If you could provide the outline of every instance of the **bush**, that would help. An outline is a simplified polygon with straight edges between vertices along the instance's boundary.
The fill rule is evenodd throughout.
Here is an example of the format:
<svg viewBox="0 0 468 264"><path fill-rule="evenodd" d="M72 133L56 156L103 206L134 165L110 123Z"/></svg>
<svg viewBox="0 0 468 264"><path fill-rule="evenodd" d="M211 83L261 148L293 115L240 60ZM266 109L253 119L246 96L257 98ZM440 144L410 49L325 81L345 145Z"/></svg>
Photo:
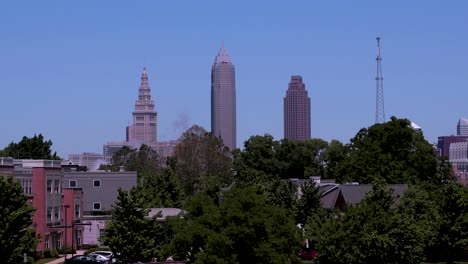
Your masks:
<svg viewBox="0 0 468 264"><path fill-rule="evenodd" d="M43 251L43 257L46 258L55 258L59 257L59 254L56 249L53 248L51 249L48 248Z"/></svg>
<svg viewBox="0 0 468 264"><path fill-rule="evenodd" d="M43 257L46 258L51 258L51 253L50 249L45 249L43 252Z"/></svg>
<svg viewBox="0 0 468 264"><path fill-rule="evenodd" d="M35 261L34 257L30 256L28 256L27 259L27 264L34 264L35 262Z"/></svg>
<svg viewBox="0 0 468 264"><path fill-rule="evenodd" d="M111 251L110 248L106 247L94 247L96 248L92 248L84 252L84 255L87 255L92 253L96 251Z"/></svg>
<svg viewBox="0 0 468 264"><path fill-rule="evenodd" d="M59 249L59 250L57 254L58 256L58 253L62 254L70 254L74 253L72 254L76 253L76 251L69 247L65 248L63 248Z"/></svg>

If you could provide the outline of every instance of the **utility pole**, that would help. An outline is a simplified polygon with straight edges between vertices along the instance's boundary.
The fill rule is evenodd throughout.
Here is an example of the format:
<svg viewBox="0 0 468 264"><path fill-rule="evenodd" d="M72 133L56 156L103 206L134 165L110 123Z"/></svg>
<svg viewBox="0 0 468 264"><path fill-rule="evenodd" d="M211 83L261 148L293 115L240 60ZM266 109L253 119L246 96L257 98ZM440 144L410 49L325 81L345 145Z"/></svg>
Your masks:
<svg viewBox="0 0 468 264"><path fill-rule="evenodd" d="M376 85L376 106L375 119L375 123L384 123L385 121L384 100L383 87L383 83L382 70L381 63L382 59L380 51L380 37L376 37L377 43L377 55L376 60L377 64Z"/></svg>

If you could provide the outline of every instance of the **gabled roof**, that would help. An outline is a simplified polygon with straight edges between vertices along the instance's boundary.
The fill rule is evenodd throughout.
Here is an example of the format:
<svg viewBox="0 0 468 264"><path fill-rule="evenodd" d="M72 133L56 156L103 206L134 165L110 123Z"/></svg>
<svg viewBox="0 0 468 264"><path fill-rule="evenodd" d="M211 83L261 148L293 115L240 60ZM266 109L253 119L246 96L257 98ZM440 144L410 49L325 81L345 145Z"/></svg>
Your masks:
<svg viewBox="0 0 468 264"><path fill-rule="evenodd" d="M324 208L328 209L332 209L337 208L343 206L339 204L340 195L344 201L345 206L355 205L365 198L367 193L371 191L374 185L360 184L344 184L342 185L337 185L334 189L330 189L326 192L321 190L322 194L322 203ZM397 202L403 196L404 192L408 189L408 185L404 184L396 184L394 185L388 185L387 189L388 188L393 190L393 196L397 198Z"/></svg>

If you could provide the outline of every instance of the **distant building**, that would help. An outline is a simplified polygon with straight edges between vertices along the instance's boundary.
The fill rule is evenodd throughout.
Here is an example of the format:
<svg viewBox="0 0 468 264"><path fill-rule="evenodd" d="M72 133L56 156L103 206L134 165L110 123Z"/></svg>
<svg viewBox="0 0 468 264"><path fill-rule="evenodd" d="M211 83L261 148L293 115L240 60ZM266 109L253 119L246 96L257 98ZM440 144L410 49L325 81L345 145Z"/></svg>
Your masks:
<svg viewBox="0 0 468 264"><path fill-rule="evenodd" d="M225 146L232 150L236 148L236 96L235 73L235 68L229 55L223 45L218 54L212 67L211 76L211 132L217 137L222 139Z"/></svg>
<svg viewBox="0 0 468 264"><path fill-rule="evenodd" d="M69 157L69 161L70 161L74 164L85 167L90 171L94 171L98 170L98 169L101 164L108 164L108 162L104 154L85 152L81 154L70 154Z"/></svg>
<svg viewBox="0 0 468 264"><path fill-rule="evenodd" d="M169 141L157 142L157 113L155 110L155 104L151 94L151 90L148 81L148 76L146 68L144 66L141 78L141 82L138 91L138 96L135 102L135 107L132 113L133 120L131 125L126 127L126 141L119 141L109 142L103 145L103 152L104 160L109 164L113 155L124 147L132 149L139 149L142 144L144 144L156 151L159 155L164 157L172 155L175 146L177 141L173 140Z"/></svg>
<svg viewBox="0 0 468 264"><path fill-rule="evenodd" d="M464 142L461 142L451 143L449 147L449 160L454 168L455 166L459 172L468 172L468 141Z"/></svg>
<svg viewBox="0 0 468 264"><path fill-rule="evenodd" d="M133 114L133 124L129 127L127 132L128 136L127 141L131 143L144 144L148 145L152 143L156 143L157 139L157 114L155 110L155 105L151 95L151 90L148 81L148 77L146 67L144 67L141 78L141 83L138 91L138 95L137 99L135 103L135 108Z"/></svg>
<svg viewBox="0 0 468 264"><path fill-rule="evenodd" d="M468 136L468 118L460 118L460 119L457 125L457 135L462 136Z"/></svg>
<svg viewBox="0 0 468 264"><path fill-rule="evenodd" d="M442 136L438 137L437 150L438 155L439 153L439 157L444 157L450 158L450 153L449 149L451 143L463 142L467 142L468 140L468 136L455 136L451 135L453 136Z"/></svg>
<svg viewBox="0 0 468 264"><path fill-rule="evenodd" d="M410 125L413 130L417 132L422 132L422 128L418 125L415 123L411 121Z"/></svg>
<svg viewBox="0 0 468 264"><path fill-rule="evenodd" d="M284 98L284 138L293 141L303 141L311 138L311 116L310 99L309 97L301 76L296 75L291 77L286 94Z"/></svg>

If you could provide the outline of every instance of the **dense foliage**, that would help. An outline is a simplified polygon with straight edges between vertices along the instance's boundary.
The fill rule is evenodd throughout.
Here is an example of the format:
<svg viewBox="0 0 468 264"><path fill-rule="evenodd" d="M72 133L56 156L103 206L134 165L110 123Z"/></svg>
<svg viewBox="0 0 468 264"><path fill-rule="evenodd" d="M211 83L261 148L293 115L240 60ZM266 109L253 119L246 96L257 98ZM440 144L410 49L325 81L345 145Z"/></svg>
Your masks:
<svg viewBox="0 0 468 264"><path fill-rule="evenodd" d="M174 248L178 256L183 257L187 256L194 263L297 263L296 250L299 244L298 231L292 218L289 217L287 210L269 205L263 195L256 194L253 188L240 189L240 187L223 193L221 201L210 196L205 193L200 193L192 197L185 207L190 212L183 220L179 220L175 223L174 228L176 235L173 241Z"/></svg>
<svg viewBox="0 0 468 264"><path fill-rule="evenodd" d="M28 203L28 199L23 192L23 189L19 182L18 182L11 177L0 176L0 256L2 256L1 262L9 264L22 263L24 253L29 253L35 250L38 240L35 236L35 231L31 228L32 222L32 218L34 211L33 207Z"/></svg>
<svg viewBox="0 0 468 264"><path fill-rule="evenodd" d="M20 142L16 143L12 142L6 147L2 150L0 150L0 157L12 157L16 159L39 159L60 160L60 158L55 151L52 155L51 147L53 144L51 140L44 140L43 134L36 135L36 134L31 138L24 136Z"/></svg>
<svg viewBox="0 0 468 264"><path fill-rule="evenodd" d="M190 263L296 263L301 240L308 239L309 243L318 253L317 258L320 263L419 263L423 261L451 261L461 259L468 242L468 190L456 183L450 164L447 160L435 158L432 146L425 140L421 132L413 131L408 120L393 118L388 122L361 129L347 145L333 139L329 143L318 138L303 142L277 141L271 135L253 136L245 142L243 150L228 151L220 140L196 125L183 134L173 156L164 161L153 155L139 155L126 150L114 159L127 168L136 168L139 172L139 184L128 195L133 201L132 208L140 208L138 217L129 217L143 222L145 207L182 207L186 213L183 217L170 220L169 232L174 232L175 238L171 243L163 245L155 244L150 231L138 233L126 217L116 211L110 227L117 231L106 234L109 240L119 241L134 234L153 248L143 247L145 254L132 257L133 260L147 258L150 253L165 257L173 254L175 259L190 259ZM333 179L339 182L354 182L374 184L374 188L363 201L342 211L324 210L321 205L322 192L313 182L307 180L311 176ZM392 183L409 183L409 190L401 197L394 197L385 184ZM119 252L119 244L110 247Z"/></svg>
<svg viewBox="0 0 468 264"><path fill-rule="evenodd" d="M112 209L112 220L106 225L104 241L104 244L109 246L115 252L119 252L121 261L134 263L140 260L148 260L157 254L157 248L159 244L158 238L161 234L162 230L155 217L148 217L148 210L140 207L135 198L129 192L119 189L118 197Z"/></svg>

